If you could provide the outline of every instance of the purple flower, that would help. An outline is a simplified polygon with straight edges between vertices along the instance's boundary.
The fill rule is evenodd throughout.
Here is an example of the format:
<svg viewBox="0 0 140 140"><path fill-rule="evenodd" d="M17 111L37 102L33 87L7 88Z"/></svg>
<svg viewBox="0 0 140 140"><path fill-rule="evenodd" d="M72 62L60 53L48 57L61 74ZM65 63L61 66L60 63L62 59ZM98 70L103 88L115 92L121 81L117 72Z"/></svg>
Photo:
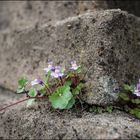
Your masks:
<svg viewBox="0 0 140 140"><path fill-rule="evenodd" d="M140 96L140 90L139 92L136 88L134 92L134 93L136 96Z"/></svg>
<svg viewBox="0 0 140 140"><path fill-rule="evenodd" d="M76 63L76 61L72 61L71 63L72 67L69 69L76 70L81 66L78 66Z"/></svg>
<svg viewBox="0 0 140 140"><path fill-rule="evenodd" d="M51 76L54 78L58 78L63 76L64 74L62 68L60 66L56 66L54 71L52 71Z"/></svg>
<svg viewBox="0 0 140 140"><path fill-rule="evenodd" d="M49 62L48 65L48 67L43 69L46 71L47 74L49 71L54 71L55 69L54 65L53 67L53 62Z"/></svg>
<svg viewBox="0 0 140 140"><path fill-rule="evenodd" d="M40 84L41 85L43 85L43 81L39 80L40 79L36 79L32 81L31 80L31 84L32 86Z"/></svg>
<svg viewBox="0 0 140 140"><path fill-rule="evenodd" d="M135 95L140 96L140 80L139 78L139 82L138 82L134 92Z"/></svg>
<svg viewBox="0 0 140 140"><path fill-rule="evenodd" d="M137 84L137 88L140 92L140 78L139 81Z"/></svg>

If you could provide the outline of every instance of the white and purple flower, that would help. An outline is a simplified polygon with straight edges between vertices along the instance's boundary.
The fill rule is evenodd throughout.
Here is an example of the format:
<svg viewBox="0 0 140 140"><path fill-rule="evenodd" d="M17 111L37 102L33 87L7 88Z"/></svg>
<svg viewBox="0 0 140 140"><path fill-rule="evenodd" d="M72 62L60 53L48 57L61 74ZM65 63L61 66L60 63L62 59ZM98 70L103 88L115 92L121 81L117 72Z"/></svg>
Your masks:
<svg viewBox="0 0 140 140"><path fill-rule="evenodd" d="M31 82L32 87L33 86L41 84L39 85L43 85L43 81L39 80L40 79L36 79L32 81Z"/></svg>
<svg viewBox="0 0 140 140"><path fill-rule="evenodd" d="M56 66L54 71L51 72L51 76L54 78L58 78L63 76L64 74L63 70L60 66Z"/></svg>
<svg viewBox="0 0 140 140"><path fill-rule="evenodd" d="M64 69L62 67L58 66L54 66L53 63L54 62L49 62L48 65L48 67L43 69L46 71L47 74L50 70L51 74L51 76L54 78L58 78L63 76L64 74Z"/></svg>
<svg viewBox="0 0 140 140"><path fill-rule="evenodd" d="M69 69L76 70L81 66L79 66L77 65L76 61L72 61L71 64L71 68Z"/></svg>
<svg viewBox="0 0 140 140"><path fill-rule="evenodd" d="M54 65L53 67L53 62L51 60L48 64L48 67L43 69L46 71L47 74L49 71L54 71L55 69Z"/></svg>
<svg viewBox="0 0 140 140"><path fill-rule="evenodd" d="M140 97L140 80L139 78L139 82L138 82L134 92L135 95Z"/></svg>

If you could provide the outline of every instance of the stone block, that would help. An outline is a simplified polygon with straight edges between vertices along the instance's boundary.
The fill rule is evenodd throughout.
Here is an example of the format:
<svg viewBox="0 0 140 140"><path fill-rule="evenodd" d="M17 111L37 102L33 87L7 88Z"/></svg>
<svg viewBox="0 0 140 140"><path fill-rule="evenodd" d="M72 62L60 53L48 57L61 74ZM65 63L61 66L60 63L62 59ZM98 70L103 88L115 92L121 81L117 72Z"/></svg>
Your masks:
<svg viewBox="0 0 140 140"><path fill-rule="evenodd" d="M59 139L139 139L140 135L140 121L134 118L123 112L118 111L114 111L112 114L104 113L100 114L88 113L84 110L81 114L80 111L77 115L78 109L76 112L73 110L69 111L57 112L49 108L49 105L45 103L40 103L35 107L31 108L27 108L23 107L25 105L18 105L14 107L9 110L5 110L4 112L0 112L0 138L3 139ZM78 115L80 112L80 116Z"/></svg>
<svg viewBox="0 0 140 140"><path fill-rule="evenodd" d="M86 82L86 93L82 96L83 100L90 104L95 104L104 105L114 103L117 99L117 93L121 85L127 82L127 83L136 82L140 75L140 65L139 61L140 57L140 42L139 44L140 36L139 32L140 28L140 19L134 16L120 10L108 10L102 11L91 12L81 15L75 17L71 17L53 24L45 24L38 28L32 28L24 30L20 32L12 32L14 33L9 35L13 37L12 42L5 45L0 51L1 66L0 69L0 78L1 76L0 85L15 91L17 86L17 81L20 76L27 76L30 80L35 78L39 76L43 78L43 68L47 66L47 62L50 60L54 61L57 64L69 66L71 60L75 60L83 65L83 69L88 72L85 78Z"/></svg>

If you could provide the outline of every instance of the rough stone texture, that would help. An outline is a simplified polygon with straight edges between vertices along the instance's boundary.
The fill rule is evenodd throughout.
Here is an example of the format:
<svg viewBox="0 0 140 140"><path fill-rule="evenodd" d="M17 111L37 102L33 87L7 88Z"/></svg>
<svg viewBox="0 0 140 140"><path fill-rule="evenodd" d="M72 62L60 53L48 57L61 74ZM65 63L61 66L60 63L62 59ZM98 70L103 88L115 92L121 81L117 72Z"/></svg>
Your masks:
<svg viewBox="0 0 140 140"><path fill-rule="evenodd" d="M65 18L81 14L86 12L89 10L93 10L93 11L97 9L102 9L102 7L106 7L106 3L105 2L99 3L95 1L1 1L0 4L0 31L4 31L5 32L11 30L21 30L27 28L29 28L35 26L39 26L45 23L56 22L54 21L65 19Z"/></svg>
<svg viewBox="0 0 140 140"><path fill-rule="evenodd" d="M127 81L132 82L139 78L140 74L140 65L139 61L140 57L140 19L123 11L115 10L100 11L76 16L76 15L87 12L89 10L105 9L111 5L116 7L114 1L107 1L108 4L104 1L58 2L45 2L41 1L33 2L4 2L0 1L0 60L1 64L0 71L0 85L11 90L9 91L0 87L0 108L5 106L14 102L22 96L16 95L11 91L16 91L17 83L17 79L22 75L27 76L30 80L39 76L43 78L43 68L46 67L48 60L53 60L59 64L67 64L74 59L83 64L85 70L90 69L86 77L86 94L82 97L87 103L103 105L113 103L117 98L116 94L121 84ZM70 111L59 112L52 110L47 102L36 102L35 106L27 109L24 102L7 110L0 112L0 139L83 139L140 139L140 121L122 112L116 111L111 114L106 113L100 114L89 113L84 111L82 113L74 108ZM137 7L134 11L130 8L134 5L128 7L127 3L121 7L133 13L139 14ZM70 18L64 19L67 17L72 17Z"/></svg>
<svg viewBox="0 0 140 140"><path fill-rule="evenodd" d="M14 97L15 99L15 95L14 95L12 91L7 90L2 87L0 87L0 106L1 108L2 104L6 104L4 103L9 101L9 99L13 100ZM16 98L17 97L19 96L16 96Z"/></svg>
<svg viewBox="0 0 140 140"><path fill-rule="evenodd" d="M77 117L76 112L72 110L70 111L66 111L59 113L50 109L48 105L40 102L39 104L29 109L25 109L24 106L26 104L18 105L12 109L8 110L4 112L1 112L0 119L0 138L3 139L139 139L140 137L140 121L136 119L133 118L127 114L123 113L124 112L115 111L111 114L106 113L100 114L89 113L85 112L79 114L82 116Z"/></svg>
<svg viewBox="0 0 140 140"><path fill-rule="evenodd" d="M132 82L136 81L139 77L140 73L140 65L139 61L140 57L140 46L139 42L140 38L139 32L140 28L140 20L136 17L120 10L107 10L105 11L101 11L90 13L85 14L60 21L55 24L49 24L44 25L39 28L32 28L19 32L14 32L8 35L13 37L13 40L7 41L3 41L4 37L1 41L3 42L3 47L0 51L0 58L1 62L0 73L1 78L0 83L4 87L8 88L12 90L16 90L17 84L17 79L21 76L27 76L30 80L43 75L43 68L46 67L48 60L52 60L59 64L68 64L71 60L75 60L82 63L86 71L90 68L86 77L87 83L86 94L82 96L85 101L91 104L100 104L102 105L112 103L117 99L116 93L118 92L119 86L126 82Z"/></svg>
<svg viewBox="0 0 140 140"><path fill-rule="evenodd" d="M88 11L92 11L106 9L115 9L120 8L120 9L128 11L138 16L140 16L139 8L140 6L140 1L136 0L128 0L124 1L118 0L93 0L91 1L1 1L0 4L0 31L7 31L20 30L34 26L39 26L45 23L55 22L55 21L64 19L68 17L75 16L84 13Z"/></svg>
<svg viewBox="0 0 140 140"><path fill-rule="evenodd" d="M20 94L21 95L17 94L19 95L17 96L18 95L13 92L6 89L2 87L0 87L0 110L5 107L11 104L16 102L17 100L21 100L26 95ZM0 112L1 114L1 110Z"/></svg>

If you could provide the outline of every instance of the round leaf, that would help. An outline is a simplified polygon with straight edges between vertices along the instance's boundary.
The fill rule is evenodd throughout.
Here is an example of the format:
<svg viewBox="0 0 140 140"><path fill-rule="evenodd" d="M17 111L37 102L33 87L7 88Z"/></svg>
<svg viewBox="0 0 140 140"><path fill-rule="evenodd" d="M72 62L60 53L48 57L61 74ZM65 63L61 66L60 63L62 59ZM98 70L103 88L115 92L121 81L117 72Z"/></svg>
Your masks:
<svg viewBox="0 0 140 140"><path fill-rule="evenodd" d="M37 95L37 91L33 88L32 87L29 91L28 95L31 97L35 97Z"/></svg>
<svg viewBox="0 0 140 140"><path fill-rule="evenodd" d="M65 109L69 109L72 108L75 103L75 99L74 98L70 98L72 99L70 100L65 108Z"/></svg>
<svg viewBox="0 0 140 140"><path fill-rule="evenodd" d="M56 109L65 109L65 108L68 104L68 103L71 99L73 97L71 92L70 91L70 87L68 86L64 86L62 87L61 87L55 92L51 95L49 96L49 100L52 104L52 106Z"/></svg>

